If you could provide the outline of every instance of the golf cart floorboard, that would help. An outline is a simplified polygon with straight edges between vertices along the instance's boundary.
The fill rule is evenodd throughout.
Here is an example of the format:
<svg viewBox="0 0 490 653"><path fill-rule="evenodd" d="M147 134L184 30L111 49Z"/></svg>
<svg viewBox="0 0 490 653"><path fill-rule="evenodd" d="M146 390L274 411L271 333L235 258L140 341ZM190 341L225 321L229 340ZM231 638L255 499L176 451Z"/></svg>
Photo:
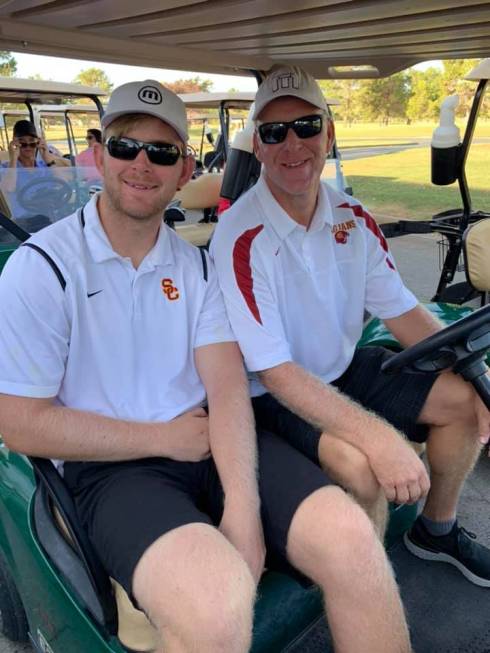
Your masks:
<svg viewBox="0 0 490 653"><path fill-rule="evenodd" d="M490 589L476 586L467 581L455 568L447 564L428 562L415 557L407 551L402 541L398 540L388 552L400 587L410 629L413 649L414 653L490 653ZM287 653L333 653L330 634L323 618L297 642L287 649Z"/></svg>

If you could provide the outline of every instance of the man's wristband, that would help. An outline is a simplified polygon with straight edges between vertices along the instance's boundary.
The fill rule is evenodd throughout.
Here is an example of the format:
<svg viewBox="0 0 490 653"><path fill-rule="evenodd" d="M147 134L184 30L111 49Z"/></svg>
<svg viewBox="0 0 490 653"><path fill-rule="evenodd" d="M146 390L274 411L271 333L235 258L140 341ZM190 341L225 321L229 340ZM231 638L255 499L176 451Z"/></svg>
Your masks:
<svg viewBox="0 0 490 653"><path fill-rule="evenodd" d="M48 163L45 164L47 165L45 166L50 167L56 164L56 163L54 160Z"/></svg>

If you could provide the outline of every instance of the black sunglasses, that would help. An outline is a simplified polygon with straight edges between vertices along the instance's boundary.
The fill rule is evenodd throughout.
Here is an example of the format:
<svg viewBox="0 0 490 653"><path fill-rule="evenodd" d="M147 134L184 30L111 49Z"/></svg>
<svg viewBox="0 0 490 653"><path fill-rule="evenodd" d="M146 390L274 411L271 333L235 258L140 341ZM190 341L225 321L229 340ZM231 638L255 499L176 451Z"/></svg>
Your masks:
<svg viewBox="0 0 490 653"><path fill-rule="evenodd" d="M181 156L185 159L185 155L177 145L163 142L147 143L127 137L117 138L113 136L104 142L110 155L117 159L130 161L135 160L141 150L145 151L150 162L157 165L168 166L175 165Z"/></svg>
<svg viewBox="0 0 490 653"><path fill-rule="evenodd" d="M284 141L290 128L294 131L298 138L303 139L311 138L317 135L322 131L323 121L322 115L316 114L301 117L291 122L268 122L262 124L257 128L262 142L266 144L278 144Z"/></svg>
<svg viewBox="0 0 490 653"><path fill-rule="evenodd" d="M29 142L19 142L18 144L21 149L24 149L29 148L34 149L38 147L39 143L39 141L33 141Z"/></svg>

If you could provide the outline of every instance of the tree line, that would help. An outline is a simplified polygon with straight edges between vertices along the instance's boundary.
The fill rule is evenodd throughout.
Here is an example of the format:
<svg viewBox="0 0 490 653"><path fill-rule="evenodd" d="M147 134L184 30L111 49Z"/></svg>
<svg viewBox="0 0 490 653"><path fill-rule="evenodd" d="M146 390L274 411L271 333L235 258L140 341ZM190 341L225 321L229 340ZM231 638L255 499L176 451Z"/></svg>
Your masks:
<svg viewBox="0 0 490 653"><path fill-rule="evenodd" d="M339 100L341 105L334 107L336 119L345 121L349 125L358 122L377 122L384 124L403 121L408 123L422 120L433 121L438 119L441 103L449 95L458 94L460 100L456 114L465 118L470 111L471 103L476 87L475 81L464 80L465 76L479 61L456 59L441 62L441 67L430 67L424 70L409 69L385 78L366 80L335 80L319 81L323 91L327 97ZM481 117L490 117L490 102L482 106Z"/></svg>

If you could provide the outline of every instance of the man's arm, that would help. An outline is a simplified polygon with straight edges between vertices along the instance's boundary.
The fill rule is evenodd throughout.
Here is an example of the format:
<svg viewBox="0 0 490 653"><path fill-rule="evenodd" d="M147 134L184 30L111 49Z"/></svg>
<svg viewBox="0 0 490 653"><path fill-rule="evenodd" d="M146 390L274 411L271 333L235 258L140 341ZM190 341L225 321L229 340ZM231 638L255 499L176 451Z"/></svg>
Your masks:
<svg viewBox="0 0 490 653"><path fill-rule="evenodd" d="M27 455L66 460L95 461L115 461L157 456L165 456L176 460L197 461L209 455L208 420L204 410L199 408L188 412L168 422L150 423L119 420L97 414L67 408L54 404L52 399L42 399L0 394L0 434L9 448Z"/></svg>
<svg viewBox="0 0 490 653"><path fill-rule="evenodd" d="M292 411L324 432L348 442L362 451L368 458L371 466L388 499L402 503L425 495L429 488L429 481L423 464L397 431L388 423L360 406L295 363L290 362L282 364L259 373L260 379L269 392Z"/></svg>
<svg viewBox="0 0 490 653"><path fill-rule="evenodd" d="M211 452L215 462L225 495L224 511L220 529L240 552L248 564L257 581L263 569L265 552L260 517L260 504L257 479L257 459L255 425L249 395L248 384L238 346L232 341L198 347L195 351L196 367L206 389L209 411L209 436Z"/></svg>
<svg viewBox="0 0 490 653"><path fill-rule="evenodd" d="M405 348L420 341L441 330L445 326L436 317L423 307L419 305L410 311L396 318L384 320L386 326ZM478 434L482 445L486 444L490 438L490 412L475 391L474 399L475 411L478 423ZM443 372L441 376L445 374L450 374L453 372Z"/></svg>
<svg viewBox="0 0 490 653"><path fill-rule="evenodd" d="M445 326L431 313L419 304L412 309L401 315L395 318L385 319L384 324L397 339L403 347L407 347L420 341L441 330Z"/></svg>

